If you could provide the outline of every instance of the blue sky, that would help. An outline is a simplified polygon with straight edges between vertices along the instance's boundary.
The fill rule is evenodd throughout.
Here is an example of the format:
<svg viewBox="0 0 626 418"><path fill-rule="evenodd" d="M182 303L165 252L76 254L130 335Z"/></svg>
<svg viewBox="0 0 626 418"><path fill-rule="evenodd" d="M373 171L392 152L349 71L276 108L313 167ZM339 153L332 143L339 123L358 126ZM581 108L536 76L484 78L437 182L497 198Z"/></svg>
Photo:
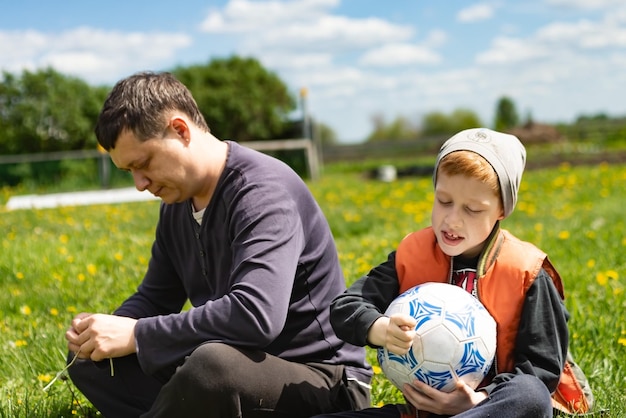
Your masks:
<svg viewBox="0 0 626 418"><path fill-rule="evenodd" d="M200 0L50 1L24 0L4 3L0 12L0 70L16 73L51 66L65 74L77 76L90 83L112 85L119 79L140 70L168 70L180 65L200 64L235 54L255 57L283 80L296 97L303 86L308 90L307 108L315 119L332 127L342 143L360 142L373 130L372 117L384 117L388 122L401 115L418 124L426 113L437 111L449 113L458 108L475 110L486 126L491 126L497 100L506 95L513 100L521 117L531 114L534 120L544 122L570 122L582 114L606 113L612 116L626 116L626 3L621 0L509 0L478 1L445 0Z"/></svg>

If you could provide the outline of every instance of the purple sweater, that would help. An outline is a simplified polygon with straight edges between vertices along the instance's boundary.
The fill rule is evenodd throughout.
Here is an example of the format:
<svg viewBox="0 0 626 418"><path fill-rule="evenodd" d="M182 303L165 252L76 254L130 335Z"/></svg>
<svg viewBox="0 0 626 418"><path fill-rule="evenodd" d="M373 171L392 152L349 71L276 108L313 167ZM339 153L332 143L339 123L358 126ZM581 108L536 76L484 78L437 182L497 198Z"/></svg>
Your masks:
<svg viewBox="0 0 626 418"><path fill-rule="evenodd" d="M286 165L278 160L228 141L229 151L225 168L200 225L193 219L190 202L162 205L148 270L136 293L126 300L114 313L139 319L135 331L140 365L146 374L157 374L181 364L185 357L201 344L212 341L264 351L287 360L346 365L347 375L369 383L371 371L365 360L364 349L344 342L335 335L329 320L331 301L346 289L331 231L324 216L305 183ZM187 299L193 308L180 312Z"/></svg>

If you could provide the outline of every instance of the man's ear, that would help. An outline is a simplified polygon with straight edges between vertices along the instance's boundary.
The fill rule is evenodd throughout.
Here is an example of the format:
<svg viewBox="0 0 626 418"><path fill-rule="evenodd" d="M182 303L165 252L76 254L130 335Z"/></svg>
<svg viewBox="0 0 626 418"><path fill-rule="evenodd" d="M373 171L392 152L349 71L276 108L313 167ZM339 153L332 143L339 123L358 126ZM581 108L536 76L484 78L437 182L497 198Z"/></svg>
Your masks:
<svg viewBox="0 0 626 418"><path fill-rule="evenodd" d="M170 121L170 126L176 133L180 138L186 142L189 142L190 138L190 131L189 126L183 118L179 117L173 117Z"/></svg>

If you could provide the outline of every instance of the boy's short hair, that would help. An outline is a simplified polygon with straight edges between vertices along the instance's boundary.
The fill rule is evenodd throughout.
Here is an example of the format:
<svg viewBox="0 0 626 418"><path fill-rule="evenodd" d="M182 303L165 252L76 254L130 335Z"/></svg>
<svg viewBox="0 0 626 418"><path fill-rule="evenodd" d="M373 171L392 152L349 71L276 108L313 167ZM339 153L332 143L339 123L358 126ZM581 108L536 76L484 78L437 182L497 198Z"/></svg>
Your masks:
<svg viewBox="0 0 626 418"><path fill-rule="evenodd" d="M470 151L476 153L489 163L497 176L502 204L505 218L511 214L516 204L518 191L525 165L526 157L526 151L519 139L513 135L503 133L484 128L474 128L459 132L444 143L439 152L433 174L433 182L436 183L439 165L446 156L456 151Z"/></svg>
<svg viewBox="0 0 626 418"><path fill-rule="evenodd" d="M480 155L471 151L460 150L452 152L442 158L437 167L437 175L444 173L449 176L460 175L475 179L486 185L500 201L501 207L504 208L502 198L502 194L500 188L499 179L492 166Z"/></svg>

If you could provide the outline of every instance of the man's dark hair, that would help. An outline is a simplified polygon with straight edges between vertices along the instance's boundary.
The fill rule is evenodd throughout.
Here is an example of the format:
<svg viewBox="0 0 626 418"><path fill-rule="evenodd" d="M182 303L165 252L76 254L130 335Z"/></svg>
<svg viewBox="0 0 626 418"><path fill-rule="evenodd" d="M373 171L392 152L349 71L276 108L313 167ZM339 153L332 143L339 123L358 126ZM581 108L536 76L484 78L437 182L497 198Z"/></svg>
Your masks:
<svg viewBox="0 0 626 418"><path fill-rule="evenodd" d="M209 132L209 128L190 91L170 73L140 72L118 81L109 94L99 115L95 129L95 134L100 145L107 150L114 148L117 139L124 130L130 130L139 140L143 141L161 136L166 127L165 114L172 111L182 111L200 128Z"/></svg>

